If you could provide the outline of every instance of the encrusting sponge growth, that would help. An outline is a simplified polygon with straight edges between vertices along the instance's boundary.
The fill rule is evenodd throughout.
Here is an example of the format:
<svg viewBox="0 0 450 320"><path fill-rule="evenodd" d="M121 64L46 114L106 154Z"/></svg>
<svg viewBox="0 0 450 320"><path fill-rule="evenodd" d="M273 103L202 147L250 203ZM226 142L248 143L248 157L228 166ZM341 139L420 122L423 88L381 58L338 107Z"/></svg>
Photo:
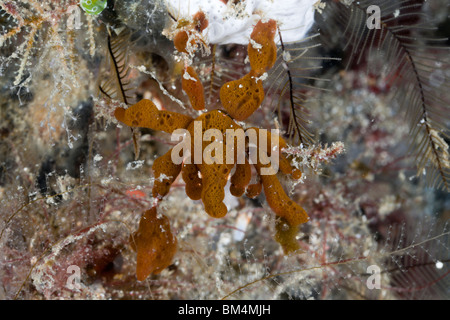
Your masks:
<svg viewBox="0 0 450 320"><path fill-rule="evenodd" d="M252 70L252 71L240 79L226 83L220 88L220 99L223 107L233 118L239 121L247 119L261 104L264 98L264 89L261 81L257 79L257 73Z"/></svg>
<svg viewBox="0 0 450 320"><path fill-rule="evenodd" d="M152 101L146 99L145 98L127 109L120 107L116 108L114 114L117 120L131 127L142 127L151 128L155 130L162 131L169 133L173 133L174 130L180 128L187 128L193 119L186 115L164 110L159 110Z"/></svg>
<svg viewBox="0 0 450 320"><path fill-rule="evenodd" d="M130 238L130 243L132 247L137 253L137 262L136 275L138 280L143 281L151 274L157 274L170 265L177 248L177 239L171 232L169 218L158 212L156 207L152 207L143 214L139 224L139 228Z"/></svg>
<svg viewBox="0 0 450 320"><path fill-rule="evenodd" d="M277 54L277 48L274 40L277 28L277 23L272 19L265 23L261 21L259 21L254 28L250 38L250 42L248 45L248 53L251 69L255 71L259 75L261 75L268 70L272 68L275 63Z"/></svg>
<svg viewBox="0 0 450 320"><path fill-rule="evenodd" d="M194 69L190 65L183 71L182 82L182 87L183 91L185 91L189 98L191 104L194 109L198 111L205 109L205 102L204 89L200 79Z"/></svg>

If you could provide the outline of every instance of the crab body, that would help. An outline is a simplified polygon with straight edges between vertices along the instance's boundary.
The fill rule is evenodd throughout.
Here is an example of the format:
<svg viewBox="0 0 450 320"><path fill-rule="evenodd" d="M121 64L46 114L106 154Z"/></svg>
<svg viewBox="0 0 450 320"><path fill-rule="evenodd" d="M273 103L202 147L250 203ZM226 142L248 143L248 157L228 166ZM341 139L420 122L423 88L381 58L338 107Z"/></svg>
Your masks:
<svg viewBox="0 0 450 320"><path fill-rule="evenodd" d="M152 169L155 180L152 192L154 198L163 199L169 192L171 186L180 174L185 182L185 189L187 196L194 200L201 200L207 214L215 218L224 217L227 213L227 208L224 202L226 185L230 180L230 193L238 198L245 194L251 198L256 198L263 190L268 204L277 217L276 233L275 237L287 254L300 248L295 238L297 226L308 221L308 216L303 208L287 196L278 178L278 168L275 172L269 170L273 163L268 163L260 151L265 151L265 157L276 156L277 166L282 173L296 179L301 178L301 172L292 166L288 158L281 151L288 145L279 135L275 136L265 130L253 127L245 129L235 121L244 121L256 111L264 98L263 74L274 65L276 57L276 48L274 37L277 25L273 19L266 22L259 21L254 28L248 48L251 71L240 79L226 83L220 89L220 100L225 111L217 110L208 111L194 118L178 113L159 109L149 100L142 100L126 109L120 107L115 110L115 117L121 122L131 127L143 127L173 133L177 130L184 130L191 137L181 150L183 154L175 147L155 160ZM153 218L148 218L140 223L139 231L135 245L138 251L138 272L141 279L167 265L168 256L158 259L145 256L145 248L154 247L152 236L143 236L147 229L155 233L150 224ZM203 86L193 67L186 65L183 75L182 87L188 97L194 110L203 110L205 106ZM184 55L187 47L195 47L198 39L188 35L202 30L208 24L204 16L199 15L193 24L179 22L179 29L174 38L175 48ZM175 252L176 241L171 240L168 254L171 258ZM256 182L251 183L253 172L256 172ZM256 156L250 152L256 146ZM151 215L154 211L147 211L144 215ZM254 137L253 144L249 143L250 137ZM181 157L182 161L173 161ZM236 132L241 132L240 139ZM155 234L156 240L161 235ZM230 137L231 130L235 135Z"/></svg>

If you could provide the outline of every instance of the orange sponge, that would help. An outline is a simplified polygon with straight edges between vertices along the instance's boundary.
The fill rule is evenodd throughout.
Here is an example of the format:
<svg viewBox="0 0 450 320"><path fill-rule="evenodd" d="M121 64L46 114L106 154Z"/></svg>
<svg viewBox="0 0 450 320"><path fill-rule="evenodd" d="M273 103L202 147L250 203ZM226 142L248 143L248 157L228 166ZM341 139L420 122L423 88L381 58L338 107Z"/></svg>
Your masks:
<svg viewBox="0 0 450 320"><path fill-rule="evenodd" d="M204 88L197 74L193 68L190 66L184 70L182 80L182 89L188 96L192 106L196 110L201 110L205 108L205 103Z"/></svg>
<svg viewBox="0 0 450 320"><path fill-rule="evenodd" d="M117 120L131 127L143 127L166 132L171 133L176 129L183 128L187 128L187 127L193 119L189 116L169 111L159 110L152 101L146 99L145 98L127 109L119 107L115 109L115 116Z"/></svg>
<svg viewBox="0 0 450 320"><path fill-rule="evenodd" d="M248 185L248 186L246 189L246 196L252 199L257 198L255 197L259 196L262 191L262 184L260 180L256 181L258 182Z"/></svg>
<svg viewBox="0 0 450 320"><path fill-rule="evenodd" d="M182 167L182 176L185 183L185 190L186 194L189 198L193 200L197 200L201 199L201 197L203 186L202 180L199 176L200 169L194 164L188 164L184 163Z"/></svg>
<svg viewBox="0 0 450 320"><path fill-rule="evenodd" d="M154 172L155 182L152 191L153 197L164 197L169 191L171 186L178 176L181 170L182 164L174 164L171 157L172 149L170 149L167 153L160 157L155 160L152 167L152 171Z"/></svg>
<svg viewBox="0 0 450 320"><path fill-rule="evenodd" d="M265 167L271 167L271 163L263 165L258 157L258 162L254 165L260 177L266 198L269 205L275 213L278 216L286 220L290 226L297 226L308 221L308 216L302 207L288 197L285 192L276 174L266 175L268 174L261 174L261 169ZM279 165L280 169L283 173L292 174L297 176L299 171L291 166L287 158L280 152L279 155ZM271 140L274 138L268 130L266 135L267 144L266 149L269 157L271 154ZM279 148L280 150L286 146L286 142L282 138L278 136ZM258 132L258 148L263 148L262 143L259 138L260 130L257 128L251 128Z"/></svg>
<svg viewBox="0 0 450 320"><path fill-rule="evenodd" d="M278 179L276 175L260 175L261 179L264 190L264 194L269 205L276 215L284 219L288 222L290 226L298 226L299 224L306 223L309 219L307 214L303 208L295 202L288 197L283 189L281 184Z"/></svg>
<svg viewBox="0 0 450 320"><path fill-rule="evenodd" d="M228 82L223 85L220 90L220 99L223 106L230 116L239 121L247 119L261 104L265 96L263 87L262 80L258 80L256 72L252 71L240 79Z"/></svg>
<svg viewBox="0 0 450 320"><path fill-rule="evenodd" d="M288 223L285 219L281 218L276 221L275 228L276 232L274 238L282 247L285 254L288 254L292 252L297 251L300 247L296 238L298 231L298 226L293 226Z"/></svg>
<svg viewBox="0 0 450 320"><path fill-rule="evenodd" d="M251 39L247 50L251 68L259 75L272 68L276 61L277 49L274 39L276 31L277 25L275 21L271 19L267 22L262 22L261 20L256 24L250 37Z"/></svg>
<svg viewBox="0 0 450 320"><path fill-rule="evenodd" d="M189 34L187 31L183 30L182 30L178 32L177 32L173 40L175 48L181 53L187 53L186 47L189 39ZM196 43L191 41L191 44L195 44Z"/></svg>
<svg viewBox="0 0 450 320"><path fill-rule="evenodd" d="M209 23L209 22L206 18L206 16L204 12L203 11L199 11L193 16L193 20L195 27L195 28L198 32L202 32L204 29L208 27Z"/></svg>
<svg viewBox="0 0 450 320"><path fill-rule="evenodd" d="M193 138L200 133L195 131L195 123L200 121L203 135L208 129L216 129L220 136L221 143L218 141L202 141L202 164L196 164L202 176L202 185L201 198L207 213L211 216L217 218L225 216L227 212L227 208L223 202L225 195L224 189L231 171L235 163L226 164L226 129L243 129L224 113L218 110L213 110L199 116L194 122L189 125L188 130ZM209 162L206 160L214 160L206 154L205 149L210 147L213 142L217 147L217 151L221 152L221 158L215 151L211 152L211 157L214 156L216 161ZM192 156L194 153L194 139L192 139Z"/></svg>
<svg viewBox="0 0 450 320"><path fill-rule="evenodd" d="M230 180L231 183L230 188L230 192L233 196L238 197L242 196L244 194L245 190L251 179L251 168L250 164L246 159L245 163L241 164L236 164L236 169Z"/></svg>
<svg viewBox="0 0 450 320"><path fill-rule="evenodd" d="M209 22L206 18L206 14L202 11L198 11L193 17L192 23L188 20L183 19L179 19L178 22L177 29L184 28L178 31L175 35L173 40L175 48L181 53L188 53L188 50L195 49L196 49L197 45L204 42L201 38L201 32L208 26ZM188 41L192 48L188 49Z"/></svg>
<svg viewBox="0 0 450 320"><path fill-rule="evenodd" d="M138 281L143 281L151 274L157 274L170 265L177 249L177 239L171 232L169 219L160 213L157 214L157 209L154 207L142 214L140 221L138 230L130 238L130 243L132 247L137 253L137 262L136 273Z"/></svg>

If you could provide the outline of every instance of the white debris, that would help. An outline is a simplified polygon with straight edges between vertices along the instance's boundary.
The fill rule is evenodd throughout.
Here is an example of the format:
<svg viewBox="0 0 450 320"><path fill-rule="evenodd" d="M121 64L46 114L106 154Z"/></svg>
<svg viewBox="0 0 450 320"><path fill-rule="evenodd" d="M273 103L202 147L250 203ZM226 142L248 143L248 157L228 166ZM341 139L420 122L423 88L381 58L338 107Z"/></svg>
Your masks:
<svg viewBox="0 0 450 320"><path fill-rule="evenodd" d="M287 51L283 51L282 56L283 60L288 63L291 61L291 56L289 52Z"/></svg>
<svg viewBox="0 0 450 320"><path fill-rule="evenodd" d="M273 18L278 24L282 33L283 41L288 42L297 41L303 39L313 24L315 7L317 0L285 0L281 1L265 0L251 0L241 1L237 3L230 1L226 4L219 0L166 0L168 9L174 17L186 19L194 15L199 11L204 11L209 23L207 28L203 32L203 36L212 44L227 44L231 43L247 45L254 26L259 20L267 21Z"/></svg>
<svg viewBox="0 0 450 320"><path fill-rule="evenodd" d="M183 78L187 80L191 80L196 82L197 80L188 73L190 72L185 71L183 74Z"/></svg>
<svg viewBox="0 0 450 320"><path fill-rule="evenodd" d="M253 48L253 49L258 50L262 48L262 45L258 43L252 39L250 37L249 41Z"/></svg>
<svg viewBox="0 0 450 320"><path fill-rule="evenodd" d="M267 79L268 77L268 75L266 71L265 73L263 73L260 77L256 77L255 80L256 82L261 81L263 81Z"/></svg>
<svg viewBox="0 0 450 320"><path fill-rule="evenodd" d="M143 166L144 162L144 160L139 160L137 161L129 162L126 167L126 170L134 170L139 168Z"/></svg>
<svg viewBox="0 0 450 320"><path fill-rule="evenodd" d="M320 14L322 14L324 7L325 9L326 3L321 1L322 0L317 1L314 5L314 9Z"/></svg>
<svg viewBox="0 0 450 320"><path fill-rule="evenodd" d="M94 157L93 161L96 162L98 162L102 160L103 158L100 154L96 154Z"/></svg>

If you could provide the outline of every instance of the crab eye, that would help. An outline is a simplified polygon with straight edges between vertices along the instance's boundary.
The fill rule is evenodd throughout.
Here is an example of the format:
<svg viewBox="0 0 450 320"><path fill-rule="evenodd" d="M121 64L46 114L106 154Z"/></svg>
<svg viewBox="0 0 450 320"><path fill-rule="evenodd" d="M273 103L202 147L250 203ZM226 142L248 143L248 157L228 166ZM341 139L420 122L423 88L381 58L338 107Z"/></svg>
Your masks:
<svg viewBox="0 0 450 320"><path fill-rule="evenodd" d="M81 8L87 13L93 15L97 15L99 14L105 9L107 5L107 1L105 0L81 0L80 3Z"/></svg>

